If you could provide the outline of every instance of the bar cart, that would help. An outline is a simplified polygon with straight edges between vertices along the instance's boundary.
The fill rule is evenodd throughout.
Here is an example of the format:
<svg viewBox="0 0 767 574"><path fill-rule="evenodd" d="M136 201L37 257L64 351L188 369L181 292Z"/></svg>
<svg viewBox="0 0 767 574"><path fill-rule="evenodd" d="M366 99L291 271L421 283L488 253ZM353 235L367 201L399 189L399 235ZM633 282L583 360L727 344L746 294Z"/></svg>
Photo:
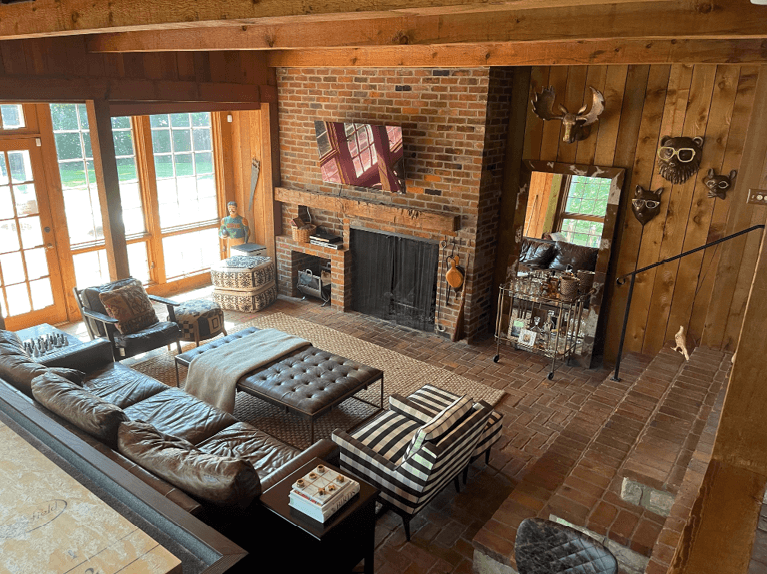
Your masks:
<svg viewBox="0 0 767 574"><path fill-rule="evenodd" d="M518 278L499 286L499 294L495 336L496 340L496 354L493 360L499 362L501 341L510 341L515 348L539 354L551 359L551 367L547 379L552 380L558 361L567 363L578 347L581 321L585 304L591 295L591 291L585 292L573 291L572 295L563 295L553 287L559 279L545 274Z"/></svg>

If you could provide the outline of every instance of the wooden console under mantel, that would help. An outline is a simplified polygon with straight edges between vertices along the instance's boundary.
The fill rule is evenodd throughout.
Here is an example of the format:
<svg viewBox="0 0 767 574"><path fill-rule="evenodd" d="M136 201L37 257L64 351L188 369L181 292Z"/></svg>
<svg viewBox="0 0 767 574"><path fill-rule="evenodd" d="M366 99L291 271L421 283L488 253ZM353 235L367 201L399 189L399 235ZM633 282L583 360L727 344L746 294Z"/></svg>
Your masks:
<svg viewBox="0 0 767 574"><path fill-rule="evenodd" d="M274 191L276 201L341 213L348 217L359 217L386 223L406 226L412 229L452 235L460 229L460 215L452 213L447 213L424 210L402 208L375 202L350 199L328 194L277 187Z"/></svg>

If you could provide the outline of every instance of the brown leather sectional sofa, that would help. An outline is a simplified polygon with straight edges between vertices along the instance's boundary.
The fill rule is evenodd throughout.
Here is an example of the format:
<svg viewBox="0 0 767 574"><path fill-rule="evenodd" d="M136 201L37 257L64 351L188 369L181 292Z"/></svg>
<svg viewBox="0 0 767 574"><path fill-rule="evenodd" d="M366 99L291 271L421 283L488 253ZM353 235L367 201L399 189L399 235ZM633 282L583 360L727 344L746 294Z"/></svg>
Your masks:
<svg viewBox="0 0 767 574"><path fill-rule="evenodd" d="M42 363L35 362L27 356L15 332L0 331L0 382L16 389L63 426L126 468L187 511L202 518L236 509L238 513L254 508L261 493L314 457L320 457L332 463L338 461L338 450L333 442L324 438L302 452L176 388L169 387L146 375L113 361L110 342L103 340L95 340Z"/></svg>
<svg viewBox="0 0 767 574"><path fill-rule="evenodd" d="M594 272L599 249L574 244L566 242L523 237L519 260L520 268L525 268L529 270L536 270L547 269L555 271L566 271L569 265L576 272L582 270Z"/></svg>

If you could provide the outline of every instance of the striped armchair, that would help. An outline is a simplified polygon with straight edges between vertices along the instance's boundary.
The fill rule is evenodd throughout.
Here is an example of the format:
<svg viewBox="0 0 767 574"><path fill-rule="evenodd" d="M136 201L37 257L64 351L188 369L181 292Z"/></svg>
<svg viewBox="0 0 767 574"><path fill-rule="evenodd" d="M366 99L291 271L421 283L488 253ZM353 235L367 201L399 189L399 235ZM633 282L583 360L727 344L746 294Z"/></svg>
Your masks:
<svg viewBox="0 0 767 574"><path fill-rule="evenodd" d="M493 411L483 400L476 404L469 397L458 397L435 415L407 398L395 394L390 397L388 410L384 411L359 428L349 433L336 429L332 438L339 445L341 453L341 467L354 473L380 488L379 498L384 505L393 509L402 517L407 539L410 539L409 523L413 516L427 504L452 480L459 489L459 474L467 467Z"/></svg>

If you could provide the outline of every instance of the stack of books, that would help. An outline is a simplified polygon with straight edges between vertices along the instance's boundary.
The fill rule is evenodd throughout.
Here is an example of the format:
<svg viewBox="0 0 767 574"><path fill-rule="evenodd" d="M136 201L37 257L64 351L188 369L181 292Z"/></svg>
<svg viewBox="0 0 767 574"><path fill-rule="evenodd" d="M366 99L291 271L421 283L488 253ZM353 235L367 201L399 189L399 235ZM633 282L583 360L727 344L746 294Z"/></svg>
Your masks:
<svg viewBox="0 0 767 574"><path fill-rule="evenodd" d="M309 237L310 244L317 245L338 250L343 248L342 237L334 235L319 228Z"/></svg>
<svg viewBox="0 0 767 574"><path fill-rule="evenodd" d="M322 523L326 521L357 493L361 490L359 483L323 465L318 465L315 469L293 484L289 497L289 505L297 510Z"/></svg>

